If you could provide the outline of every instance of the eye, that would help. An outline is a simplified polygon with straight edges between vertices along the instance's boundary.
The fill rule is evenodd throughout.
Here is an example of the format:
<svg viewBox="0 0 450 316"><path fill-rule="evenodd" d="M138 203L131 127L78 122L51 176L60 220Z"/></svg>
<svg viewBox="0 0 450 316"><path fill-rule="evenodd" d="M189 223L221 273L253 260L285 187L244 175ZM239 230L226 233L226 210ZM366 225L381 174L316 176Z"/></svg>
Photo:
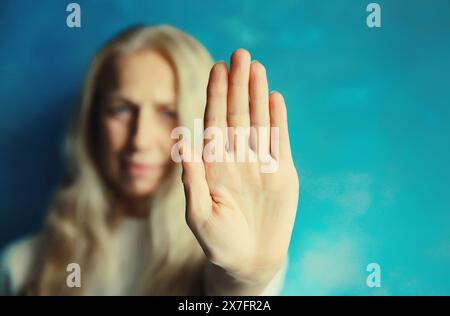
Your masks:
<svg viewBox="0 0 450 316"><path fill-rule="evenodd" d="M131 115L132 113L132 109L126 104L120 104L118 105L114 105L110 106L107 110L108 114L114 117L127 117Z"/></svg>
<svg viewBox="0 0 450 316"><path fill-rule="evenodd" d="M177 111L172 109L167 106L160 106L158 109L159 114L164 118L169 120L173 120L177 119Z"/></svg>

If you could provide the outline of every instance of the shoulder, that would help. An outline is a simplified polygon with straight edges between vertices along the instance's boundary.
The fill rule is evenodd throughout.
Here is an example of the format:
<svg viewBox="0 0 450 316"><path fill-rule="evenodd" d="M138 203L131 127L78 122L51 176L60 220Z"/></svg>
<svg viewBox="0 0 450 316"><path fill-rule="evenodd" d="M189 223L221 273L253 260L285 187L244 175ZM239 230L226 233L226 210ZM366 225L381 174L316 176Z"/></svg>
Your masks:
<svg viewBox="0 0 450 316"><path fill-rule="evenodd" d="M9 244L0 254L0 295L15 295L24 284L29 274L33 260L33 256L36 248L37 237L26 237Z"/></svg>

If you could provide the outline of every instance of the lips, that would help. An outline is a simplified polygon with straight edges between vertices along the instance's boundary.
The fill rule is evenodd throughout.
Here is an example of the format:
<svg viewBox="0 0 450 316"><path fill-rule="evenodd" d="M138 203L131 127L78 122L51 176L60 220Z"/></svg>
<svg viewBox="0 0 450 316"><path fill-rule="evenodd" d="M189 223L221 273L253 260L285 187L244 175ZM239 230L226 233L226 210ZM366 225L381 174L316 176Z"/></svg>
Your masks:
<svg viewBox="0 0 450 316"><path fill-rule="evenodd" d="M150 164L137 162L129 161L131 162L127 162L127 170L131 175L136 176L141 176L150 174L157 171L161 170L162 166L158 164Z"/></svg>

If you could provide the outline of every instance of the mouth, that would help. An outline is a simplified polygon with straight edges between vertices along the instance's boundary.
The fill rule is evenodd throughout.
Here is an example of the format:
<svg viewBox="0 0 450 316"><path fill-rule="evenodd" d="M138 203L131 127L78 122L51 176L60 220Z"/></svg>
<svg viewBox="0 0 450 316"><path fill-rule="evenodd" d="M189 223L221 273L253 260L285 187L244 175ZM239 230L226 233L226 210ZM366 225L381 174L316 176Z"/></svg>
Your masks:
<svg viewBox="0 0 450 316"><path fill-rule="evenodd" d="M130 161L126 163L126 168L129 174L133 176L142 176L151 174L161 170L164 167L160 164L155 164L143 163Z"/></svg>

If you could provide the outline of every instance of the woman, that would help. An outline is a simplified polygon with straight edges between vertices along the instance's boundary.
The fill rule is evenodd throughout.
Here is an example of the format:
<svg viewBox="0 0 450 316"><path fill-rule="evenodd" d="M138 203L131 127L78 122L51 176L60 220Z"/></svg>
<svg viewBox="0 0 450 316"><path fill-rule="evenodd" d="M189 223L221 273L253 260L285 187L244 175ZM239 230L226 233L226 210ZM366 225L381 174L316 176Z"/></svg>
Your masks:
<svg viewBox="0 0 450 316"><path fill-rule="evenodd" d="M0 294L52 295L274 295L279 294L287 261L287 253L296 212L298 196L298 179L290 152L285 104L280 93L269 93L264 67L259 62L251 62L249 53L241 48L232 54L230 70L223 61L214 65L207 50L192 37L171 26L133 28L119 35L100 50L89 69L79 106L67 138L67 176L55 196L44 227L39 234L11 245L3 254L0 269ZM236 162L222 162L188 159L199 154L186 139L179 142L170 135L178 125L194 131L194 119L204 119L205 127L217 127L224 132L229 127L277 127L279 146L274 137L268 138L269 143L259 140L258 129L252 131L246 147L247 154L266 146L271 160L277 164L276 172L261 173L258 161ZM67 281L69 263L79 264L82 286L69 287ZM223 148L226 157L235 155L238 143L231 133ZM178 164L171 158L178 155L184 159Z"/></svg>

